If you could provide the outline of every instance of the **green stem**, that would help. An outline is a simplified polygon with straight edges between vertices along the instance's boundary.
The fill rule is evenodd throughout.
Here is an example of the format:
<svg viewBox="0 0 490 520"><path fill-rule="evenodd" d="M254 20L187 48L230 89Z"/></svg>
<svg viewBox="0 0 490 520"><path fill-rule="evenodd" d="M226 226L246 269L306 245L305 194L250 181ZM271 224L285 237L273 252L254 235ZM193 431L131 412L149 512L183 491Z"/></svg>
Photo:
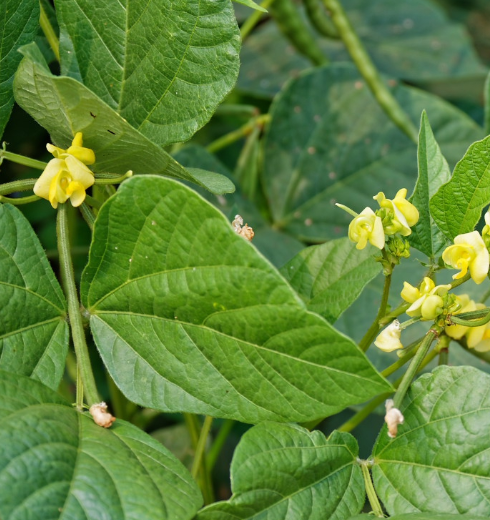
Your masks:
<svg viewBox="0 0 490 520"><path fill-rule="evenodd" d="M224 421L208 453L207 460L208 471L212 471L214 467L218 457L236 421L229 419Z"/></svg>
<svg viewBox="0 0 490 520"><path fill-rule="evenodd" d="M387 325L393 321L396 318L405 312L411 305L411 303L404 303L389 313L384 316L380 321L379 323L381 328Z"/></svg>
<svg viewBox="0 0 490 520"><path fill-rule="evenodd" d="M456 316L451 315L448 320L455 324L461 325L469 327L477 327L482 326L486 324L490 321L490 309L486 308L478 310L460 314ZM479 318L481 319L474 319Z"/></svg>
<svg viewBox="0 0 490 520"><path fill-rule="evenodd" d="M409 360L413 358L421 342L421 339L418 339L407 347L406 348L407 351L405 355L382 371L381 375L386 378L397 371L400 368L406 364Z"/></svg>
<svg viewBox="0 0 490 520"><path fill-rule="evenodd" d="M384 514L380 503L378 497L374 488L369 469L367 461L361 461L360 464L362 471L365 484L366 493L371 507L373 512L376 517L384 518Z"/></svg>
<svg viewBox="0 0 490 520"><path fill-rule="evenodd" d="M54 54L57 61L60 62L59 41L57 36L43 7L42 2L40 2L40 25L47 40Z"/></svg>
<svg viewBox="0 0 490 520"><path fill-rule="evenodd" d="M251 133L253 129L257 126L261 126L267 123L270 119L270 114L264 114L251 120L241 127L236 130L229 133L219 138L208 145L206 149L210 152L213 153L224 148L245 137Z"/></svg>
<svg viewBox="0 0 490 520"><path fill-rule="evenodd" d="M378 103L395 125L399 127L414 143L418 144L418 133L416 128L406 113L392 94L380 77L377 70L359 38L353 29L339 1L340 0L323 0L324 5L330 13L332 19L352 59L371 90Z"/></svg>
<svg viewBox="0 0 490 520"><path fill-rule="evenodd" d="M255 10L252 13L243 24L240 29L240 33L242 41L242 44L256 25L260 20L265 13L261 11ZM259 5L265 9L268 9L274 0L265 0Z"/></svg>
<svg viewBox="0 0 490 520"><path fill-rule="evenodd" d="M31 190L34 186L37 180L35 179L26 179L24 180L16 181L0 185L0 195L8 195L16 192L25 191Z"/></svg>
<svg viewBox="0 0 490 520"><path fill-rule="evenodd" d="M451 289L453 289L461 285L467 281L471 278L471 276L470 272L466 272L468 273L463 277L455 280L449 285L451 285Z"/></svg>
<svg viewBox="0 0 490 520"><path fill-rule="evenodd" d="M391 283L392 275L390 274L386 276L385 275L385 279L382 297L379 309L375 319L366 333L359 343L359 348L364 351L367 351L373 340L374 340L380 329L380 320L385 316L388 300Z"/></svg>
<svg viewBox="0 0 490 520"><path fill-rule="evenodd" d="M214 418L210 416L206 416L199 437L197 444L193 463L191 471L192 477L196 478L200 468L204 453L207 439L209 434L213 419Z"/></svg>
<svg viewBox="0 0 490 520"><path fill-rule="evenodd" d="M41 199L38 195L33 195L25 197L16 198L3 196L4 195L0 195L0 203L8 203L16 206L18 205L22 205L34 202Z"/></svg>
<svg viewBox="0 0 490 520"><path fill-rule="evenodd" d="M97 174L95 177L95 184L100 185L110 185L121 184L125 180L133 176L133 172L131 170L122 175L112 174L108 173L102 174Z"/></svg>
<svg viewBox="0 0 490 520"><path fill-rule="evenodd" d="M328 38L339 39L339 34L334 24L326 12L321 8L319 0L304 0L304 4L309 20L318 32L320 34Z"/></svg>
<svg viewBox="0 0 490 520"><path fill-rule="evenodd" d="M88 195L86 195L85 199L85 203L94 208L99 209L101 208L103 203L97 199Z"/></svg>
<svg viewBox="0 0 490 520"><path fill-rule="evenodd" d="M248 119L259 116L261 111L256 106L252 105L225 103L217 108L214 114L215 117L225 117L229 116L236 117L242 117ZM260 11L253 11L255 14ZM267 0L272 1L274 0Z"/></svg>
<svg viewBox="0 0 490 520"><path fill-rule="evenodd" d="M71 256L68 229L67 207L65 203L58 206L57 219L57 237L61 275L68 305L68 312L73 341L77 360L77 366L80 371L82 381L88 404L91 405L100 401L97 390L93 374L81 316ZM79 411L83 405L83 394L77 398L77 406Z"/></svg>
<svg viewBox="0 0 490 520"><path fill-rule="evenodd" d="M84 202L83 202L79 208L82 215L82 216L89 227L92 232L93 230L96 217L95 216L88 205Z"/></svg>
<svg viewBox="0 0 490 520"><path fill-rule="evenodd" d="M8 160L15 163L30 167L41 170L45 170L47 163L40 161L21 155L17 154L1 149L0 152L0 162L4 159Z"/></svg>
<svg viewBox="0 0 490 520"><path fill-rule="evenodd" d="M427 333L420 345L410 365L405 373L394 397L394 407L399 409L403 399L415 375L418 371L422 362L427 355L434 339L436 339L443 329L443 327L434 324L432 328Z"/></svg>

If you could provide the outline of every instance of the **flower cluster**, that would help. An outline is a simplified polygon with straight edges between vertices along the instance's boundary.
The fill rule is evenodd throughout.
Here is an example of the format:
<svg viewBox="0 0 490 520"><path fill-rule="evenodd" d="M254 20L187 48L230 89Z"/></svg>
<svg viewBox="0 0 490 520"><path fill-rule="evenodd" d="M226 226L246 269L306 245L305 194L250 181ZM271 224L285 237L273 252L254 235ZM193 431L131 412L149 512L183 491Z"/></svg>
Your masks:
<svg viewBox="0 0 490 520"><path fill-rule="evenodd" d="M348 235L351 241L355 242L357 249L364 249L368 242L380 249L385 248L385 241L387 236L392 236L398 233L404 236L408 236L411 232L410 228L416 224L419 218L419 213L415 206L406 200L407 189L400 189L392 200L386 198L383 192L379 192L374 198L380 205L380 209L375 212L367 206L359 215L341 204L336 204L355 216L349 226Z"/></svg>
<svg viewBox="0 0 490 520"><path fill-rule="evenodd" d="M70 147L66 150L47 143L47 149L54 157L48 164L34 186L34 193L38 196L49 200L53 208L57 208L58 203L65 203L69 198L74 207L80 206L85 199L87 189L95 183L93 172L86 166L95 163L95 155L93 150L83 147L83 140L82 133L78 132L75 136Z"/></svg>
<svg viewBox="0 0 490 520"><path fill-rule="evenodd" d="M452 286L449 284L436 286L432 279L425 277L419 288L415 288L407 282L404 282L404 287L401 293L401 297L408 303L412 303L405 313L412 317L419 317L423 320L433 320L443 312L445 302L444 297Z"/></svg>

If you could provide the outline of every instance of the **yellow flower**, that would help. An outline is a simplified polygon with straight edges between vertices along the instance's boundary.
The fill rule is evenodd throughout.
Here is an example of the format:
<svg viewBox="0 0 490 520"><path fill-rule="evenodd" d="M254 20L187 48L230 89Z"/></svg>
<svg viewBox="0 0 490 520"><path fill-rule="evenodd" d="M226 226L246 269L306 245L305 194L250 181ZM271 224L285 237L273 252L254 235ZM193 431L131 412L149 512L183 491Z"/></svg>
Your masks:
<svg viewBox="0 0 490 520"><path fill-rule="evenodd" d="M469 269L471 277L477 284L481 284L488 274L490 260L488 251L482 238L477 230L472 232L456 236L454 240L454 244L445 249L442 256L444 262L452 267L461 271L455 275L453 275L453 279L458 279L464 277Z"/></svg>
<svg viewBox="0 0 490 520"><path fill-rule="evenodd" d="M465 335L468 348L472 348L480 352L485 352L490 351L490 323L488 323L479 327L470 327L458 324L450 325L446 325L445 331L448 336L459 341ZM456 297L460 307L457 311L453 312L454 315L469 312L487 308L484 304L476 303L470 299L468 295L462 295Z"/></svg>
<svg viewBox="0 0 490 520"><path fill-rule="evenodd" d="M392 214L391 225L390 223L384 230L390 235L398 232L404 236L407 236L411 234L411 227L415 225L419 219L419 213L416 207L408 201L406 199L407 189L403 188L397 192L394 199L392 200L386 198L383 192L379 192L373 199L378 201L380 207L388 209Z"/></svg>
<svg viewBox="0 0 490 520"><path fill-rule="evenodd" d="M412 317L420 317L424 320L432 320L442 313L444 305L444 301L442 297L447 293L451 286L445 285L435 286L434 281L426 276L418 289L412 286L408 282L404 282L404 288L401 293L402 298L407 302L412 304L405 312Z"/></svg>
<svg viewBox="0 0 490 520"><path fill-rule="evenodd" d="M381 218L376 215L368 206L358 215L353 219L349 226L348 235L350 240L357 243L356 248L359 249L364 249L366 246L368 241L377 248L383 249L385 244L385 237Z"/></svg>
<svg viewBox="0 0 490 520"><path fill-rule="evenodd" d="M34 193L38 196L49 200L53 208L57 208L58 203L64 203L70 198L72 205L76 207L82 204L86 195L85 190L94 184L95 179L93 173L85 166L95 163L95 155L93 150L83 147L82 133L78 132L75 136L71 145L66 151L50 144L47 145L47 149L55 158L50 161L34 186Z"/></svg>
<svg viewBox="0 0 490 520"><path fill-rule="evenodd" d="M377 337L374 343L377 347L385 352L389 352L404 348L400 340L401 334L401 328L400 324L398 320L394 320L391 324L384 329Z"/></svg>

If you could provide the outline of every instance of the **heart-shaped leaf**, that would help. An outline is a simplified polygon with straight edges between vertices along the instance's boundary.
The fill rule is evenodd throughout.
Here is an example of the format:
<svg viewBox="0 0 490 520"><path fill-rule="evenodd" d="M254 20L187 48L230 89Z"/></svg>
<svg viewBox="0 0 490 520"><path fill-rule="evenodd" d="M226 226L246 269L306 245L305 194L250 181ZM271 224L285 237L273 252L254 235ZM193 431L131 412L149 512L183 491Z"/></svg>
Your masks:
<svg viewBox="0 0 490 520"><path fill-rule="evenodd" d="M16 207L0 203L0 368L13 372L29 376L42 382L50 388L56 389L62 379L68 346L68 325L66 321L66 304L64 296L36 235L27 220Z"/></svg>
<svg viewBox="0 0 490 520"><path fill-rule="evenodd" d="M114 196L102 207L96 222L89 263L82 278L82 299L91 316L90 321L95 340L104 362L116 383L130 400L156 409L200 413L252 423L267 419L283 421L305 421L331 414L355 402L361 402L390 388L351 340L338 332L321 317L309 312L277 271L244 239L236 234L222 214L190 189L177 182L153 176L140 176L126 181Z"/></svg>
<svg viewBox="0 0 490 520"><path fill-rule="evenodd" d="M231 192L235 189L231 181L217 174L197 172L191 174L162 149L141 134L96 95L81 83L69 77L58 77L51 74L38 48L34 43L22 49L25 56L20 65L15 78L14 87L16 102L49 132L55 144L64 148L68 147L76 132L83 132L84 145L95 150L97 162L93 166L94 172L106 172L125 173L128 169L136 173L159 173L195 183L217 193Z"/></svg>
<svg viewBox="0 0 490 520"><path fill-rule="evenodd" d="M203 3L198 0L106 0L102 5L91 0L56 0L60 26L60 46L62 74L78 79L143 135L159 145L185 141L210 119L217 106L234 85L238 74L240 37L231 2L227 0L218 0Z"/></svg>
<svg viewBox="0 0 490 520"><path fill-rule="evenodd" d="M343 520L361 510L365 500L365 488L361 469L358 463L358 444L350 434L335 432L327 439L320 431L310 432L296 425L282 425L266 422L254 427L244 435L235 451L231 467L231 475L233 496L230 500L211 505L198 513L197 520L220 520L249 519L262 517L271 520L295 520L301 518L312 520Z"/></svg>
<svg viewBox="0 0 490 520"><path fill-rule="evenodd" d="M109 430L97 426L89 415L79 413L59 396L39 383L7 372L0 372L0 399L2 403L0 414L0 515L3 520L11 520L23 518L90 520L127 520L131 519L152 520L156 518L176 520L192 519L202 502L200 493L190 474L170 452L154 439L131 424L117 420Z"/></svg>
<svg viewBox="0 0 490 520"><path fill-rule="evenodd" d="M490 426L490 376L472 367L439 367L432 374L424 375L413 384L401 406L405 421L398 429L398 436L391 440L383 427L373 452L375 463L372 470L376 491L389 513L393 515L414 512L460 514L465 513L485 517L490 517L490 437L488 433Z"/></svg>

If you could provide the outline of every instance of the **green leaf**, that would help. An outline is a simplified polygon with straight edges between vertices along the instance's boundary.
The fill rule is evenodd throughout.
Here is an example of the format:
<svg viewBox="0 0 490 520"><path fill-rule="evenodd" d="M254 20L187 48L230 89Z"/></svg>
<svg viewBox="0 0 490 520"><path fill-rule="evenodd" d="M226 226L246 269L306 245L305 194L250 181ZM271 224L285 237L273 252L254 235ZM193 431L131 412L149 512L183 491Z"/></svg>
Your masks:
<svg viewBox="0 0 490 520"><path fill-rule="evenodd" d="M441 80L452 78L484 78L486 72L463 25L450 21L445 11L429 0L396 0L343 0L342 4L349 19L379 71L392 78L399 78L415 83ZM241 53L242 64L237 86L242 90L258 95L270 97L277 93L288 80L297 77L299 73L311 67L311 63L292 48L272 21L261 25L244 43ZM350 57L342 41L316 37L319 45L332 62L350 62Z"/></svg>
<svg viewBox="0 0 490 520"><path fill-rule="evenodd" d="M399 515L389 516L390 520L484 520L484 517L477 516L473 515L459 515L427 513L412 513L414 514ZM348 519L349 520L373 520L373 514L363 514L361 515L357 515Z"/></svg>
<svg viewBox="0 0 490 520"><path fill-rule="evenodd" d="M372 470L374 483L378 495L390 514L421 512L457 514L466 513L488 518L490 514L490 460L488 456L490 441L488 433L490 426L490 376L472 367L439 367L431 374L423 376L413 384L401 406L405 421L398 429L398 436L391 440L383 427L373 452L375 463Z"/></svg>
<svg viewBox="0 0 490 520"><path fill-rule="evenodd" d="M210 172L193 174L186 170L161 148L147 139L85 86L72 78L55 76L51 74L38 48L34 43L21 49L25 56L20 65L14 83L14 91L17 103L50 133L54 143L63 148L68 148L76 132L83 132L84 145L95 150L97 162L91 168L96 172L106 172L123 173L131 169L135 174L158 173L195 183L213 192L220 193L233 191L233 185L221 176Z"/></svg>
<svg viewBox="0 0 490 520"><path fill-rule="evenodd" d="M266 13L268 12L268 11L256 3L252 0L232 0L240 4L244 5L253 9L259 11Z"/></svg>
<svg viewBox="0 0 490 520"><path fill-rule="evenodd" d="M267 419L282 421L304 421L329 415L355 402L360 402L390 388L352 341L339 333L319 316L309 312L276 270L244 239L236 234L226 218L192 190L175 181L147 176L129 179L102 208L96 222L89 263L82 278L82 299L91 316L90 323L98 349L115 382L131 401L159 410L199 413L252 423Z"/></svg>
<svg viewBox="0 0 490 520"><path fill-rule="evenodd" d="M357 250L355 245L347 238L341 238L324 244L307 248L302 251L282 268L281 272L285 278L306 303L308 309L321 315L330 322L334 322L351 304L355 302L364 288L381 270L381 264L375 261L373 254L378 250L369 246L361 251Z"/></svg>
<svg viewBox="0 0 490 520"><path fill-rule="evenodd" d="M271 109L272 119L265 139L264 184L272 212L274 226L304 241L317 242L346 235L351 217L335 206L335 202L343 203L359 213L367 206L374 208L378 206L372 197L382 190L391 199L400 188L412 189L417 169L415 145L396 127L381 109L355 68L349 65L336 64L325 68L317 68L289 83L286 89L276 97ZM391 91L414 121L418 122L423 108L427 110L440 146L449 162L454 164L463 154L468 144L482 137L483 130L466 115L440 99L416 89L399 85Z"/></svg>
<svg viewBox="0 0 490 520"><path fill-rule="evenodd" d="M348 433L333 432L328 439L319 431L310 432L296 425L281 425L273 423L262 423L248 431L242 438L235 452L231 466L232 498L225 502L220 502L207 507L198 514L197 520L227 520L261 518L272 520L295 520L301 518L312 520L342 520L362 509L365 499L365 491L362 473L357 461L358 453L357 441Z"/></svg>
<svg viewBox="0 0 490 520"><path fill-rule="evenodd" d="M197 0L107 0L101 5L91 0L57 0L56 4L60 27L60 46L62 74L78 79L149 140L161 146L187 140L208 121L218 105L235 84L239 67L240 37L231 2L227 0L204 2Z"/></svg>
<svg viewBox="0 0 490 520"><path fill-rule="evenodd" d="M5 372L0 372L0 399L2 403L0 426L0 515L3 520L11 520L23 518L90 520L104 519L123 520L129 519L150 520L157 518L172 520L192 519L202 502L200 493L190 474L172 454L158 442L131 424L118 419L109 430L96 425L90 415L79 413L56 394L34 381Z"/></svg>
<svg viewBox="0 0 490 520"><path fill-rule="evenodd" d="M19 48L34 39L39 25L39 0L2 0L0 7L0 138L2 137L5 127L9 119L14 101L12 86L15 72L21 59L21 55L17 52Z"/></svg>
<svg viewBox="0 0 490 520"><path fill-rule="evenodd" d="M36 235L27 220L15 206L1 204L0 210L0 368L37 379L52 389L57 389L63 375L68 346L69 334L66 318L66 304L64 296Z"/></svg>
<svg viewBox="0 0 490 520"><path fill-rule="evenodd" d="M447 239L436 225L430 213L429 204L431 199L442 184L448 182L451 176L449 167L434 137L427 115L424 109L421 118L418 147L418 177L414 192L409 200L418 208L420 217L418 222L412 229L412 233L409 238L410 245L420 250L429 257L435 257L447 243Z"/></svg>
<svg viewBox="0 0 490 520"><path fill-rule="evenodd" d="M430 207L433 218L443 233L451 240L457 235L473 231L480 218L482 209L490 203L490 136L483 140L473 143L455 168L451 179L438 190L431 200Z"/></svg>

